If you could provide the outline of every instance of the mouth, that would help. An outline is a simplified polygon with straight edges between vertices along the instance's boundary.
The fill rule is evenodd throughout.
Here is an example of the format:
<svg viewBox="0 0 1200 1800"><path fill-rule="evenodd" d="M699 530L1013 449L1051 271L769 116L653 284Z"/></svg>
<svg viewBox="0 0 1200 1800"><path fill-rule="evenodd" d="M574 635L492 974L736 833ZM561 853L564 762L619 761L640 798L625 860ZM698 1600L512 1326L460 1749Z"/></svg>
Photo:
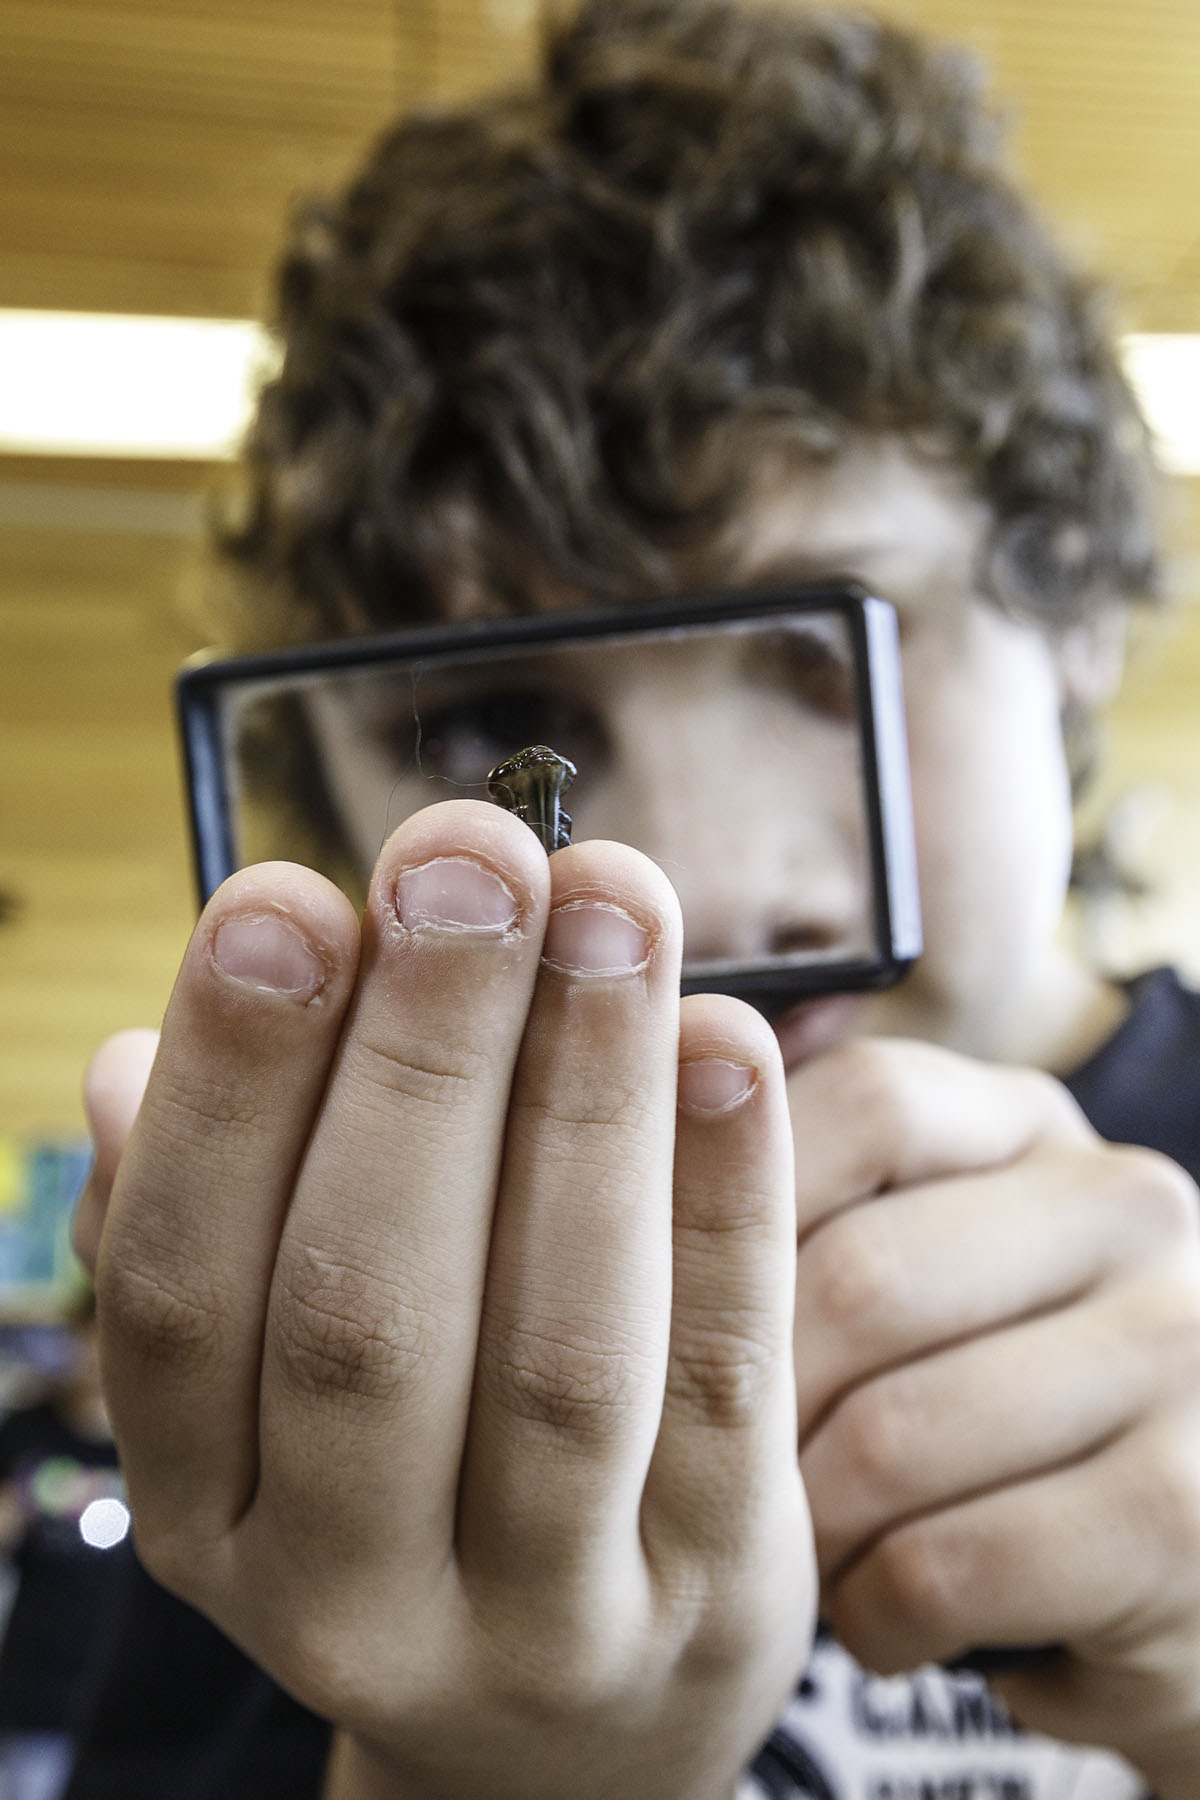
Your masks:
<svg viewBox="0 0 1200 1800"><path fill-rule="evenodd" d="M780 1046L786 1074L813 1057L835 1047L851 1034L856 1016L864 1004L865 995L850 993L834 993L801 1001L771 1022Z"/></svg>

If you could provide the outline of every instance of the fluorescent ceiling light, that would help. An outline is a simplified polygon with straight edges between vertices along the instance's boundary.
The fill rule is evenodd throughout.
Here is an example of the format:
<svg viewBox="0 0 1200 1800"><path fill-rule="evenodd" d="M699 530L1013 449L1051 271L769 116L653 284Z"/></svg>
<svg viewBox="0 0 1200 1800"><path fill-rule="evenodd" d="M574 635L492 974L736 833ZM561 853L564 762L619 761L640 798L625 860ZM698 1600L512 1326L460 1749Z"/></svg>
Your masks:
<svg viewBox="0 0 1200 1800"><path fill-rule="evenodd" d="M0 310L0 452L21 454L213 460L233 458L250 417L255 392L270 364L270 342L260 328L246 321Z"/></svg>
<svg viewBox="0 0 1200 1800"><path fill-rule="evenodd" d="M1200 475L1200 334L1130 334L1124 338L1122 346L1125 367L1156 439L1159 458L1167 471L1179 475Z"/></svg>
<svg viewBox="0 0 1200 1800"><path fill-rule="evenodd" d="M275 352L263 328L247 321L0 310L0 453L223 460L234 458L261 383L274 366ZM1126 365L1156 438L1164 465L1175 474L1200 475L1200 335L1133 334L1123 341Z"/></svg>

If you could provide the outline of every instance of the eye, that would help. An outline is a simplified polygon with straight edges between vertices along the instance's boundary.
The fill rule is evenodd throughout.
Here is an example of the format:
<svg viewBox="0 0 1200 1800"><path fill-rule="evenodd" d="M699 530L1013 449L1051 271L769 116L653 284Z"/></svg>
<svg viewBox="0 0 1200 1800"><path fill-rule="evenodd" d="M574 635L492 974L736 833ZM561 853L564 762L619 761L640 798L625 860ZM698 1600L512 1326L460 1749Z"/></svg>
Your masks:
<svg viewBox="0 0 1200 1800"><path fill-rule="evenodd" d="M784 692L819 717L845 723L852 722L856 715L856 678L848 647L830 641L824 633L795 628L773 631L760 638L755 645L756 678Z"/></svg>
<svg viewBox="0 0 1200 1800"><path fill-rule="evenodd" d="M603 749L603 729L585 706L551 690L517 688L482 692L436 706L422 718L421 764L425 772L460 787L483 786L492 767L529 745L546 743L584 770L594 766Z"/></svg>

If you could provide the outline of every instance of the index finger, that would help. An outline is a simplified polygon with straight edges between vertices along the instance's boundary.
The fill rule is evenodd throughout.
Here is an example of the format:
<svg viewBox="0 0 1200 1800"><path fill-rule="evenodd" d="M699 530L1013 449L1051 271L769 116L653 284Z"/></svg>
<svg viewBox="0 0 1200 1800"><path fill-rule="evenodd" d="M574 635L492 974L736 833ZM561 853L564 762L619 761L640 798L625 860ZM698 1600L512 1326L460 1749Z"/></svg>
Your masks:
<svg viewBox="0 0 1200 1800"><path fill-rule="evenodd" d="M928 1043L877 1039L852 1041L813 1059L791 1073L787 1088L797 1156L797 1227L801 1241L834 1214L865 1199L895 1189L1009 1164L1039 1145L1075 1145L1095 1141L1095 1134L1071 1096L1059 1082L1036 1070L983 1064Z"/></svg>

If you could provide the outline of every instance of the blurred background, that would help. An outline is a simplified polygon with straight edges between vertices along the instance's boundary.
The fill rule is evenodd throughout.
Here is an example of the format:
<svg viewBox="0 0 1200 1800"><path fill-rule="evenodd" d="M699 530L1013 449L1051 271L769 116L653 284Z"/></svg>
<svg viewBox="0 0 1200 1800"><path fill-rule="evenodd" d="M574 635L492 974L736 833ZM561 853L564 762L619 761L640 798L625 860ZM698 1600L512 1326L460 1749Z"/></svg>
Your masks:
<svg viewBox="0 0 1200 1800"><path fill-rule="evenodd" d="M229 476L226 446L118 444L128 402L117 404L84 449L34 443L27 423L9 426L0 466L0 1320L51 1318L71 1275L63 1220L84 1168L79 1073L91 1046L114 1029L158 1021L194 910L168 687L173 668L199 642L182 606L202 550L206 502ZM414 102L454 98L521 71L534 50L533 0L49 0L0 0L0 310L248 322L261 315L284 216L294 198L336 185L389 116ZM1179 0L887 0L886 9L980 50L1013 112L1015 157L1084 260L1116 283L1124 329L1157 338L1200 333L1200 6ZM1169 524L1177 623L1148 633L1103 748L1103 776L1081 823L1087 903L1077 925L1094 956L1117 968L1172 957L1200 978L1200 632L1187 607L1200 582L1200 455L1175 442L1170 453L1179 469ZM63 360L47 378L32 351L0 345L0 413L34 370L32 406L46 417L77 384ZM1184 419L1200 414L1200 374L1190 395L1173 362L1166 380Z"/></svg>

